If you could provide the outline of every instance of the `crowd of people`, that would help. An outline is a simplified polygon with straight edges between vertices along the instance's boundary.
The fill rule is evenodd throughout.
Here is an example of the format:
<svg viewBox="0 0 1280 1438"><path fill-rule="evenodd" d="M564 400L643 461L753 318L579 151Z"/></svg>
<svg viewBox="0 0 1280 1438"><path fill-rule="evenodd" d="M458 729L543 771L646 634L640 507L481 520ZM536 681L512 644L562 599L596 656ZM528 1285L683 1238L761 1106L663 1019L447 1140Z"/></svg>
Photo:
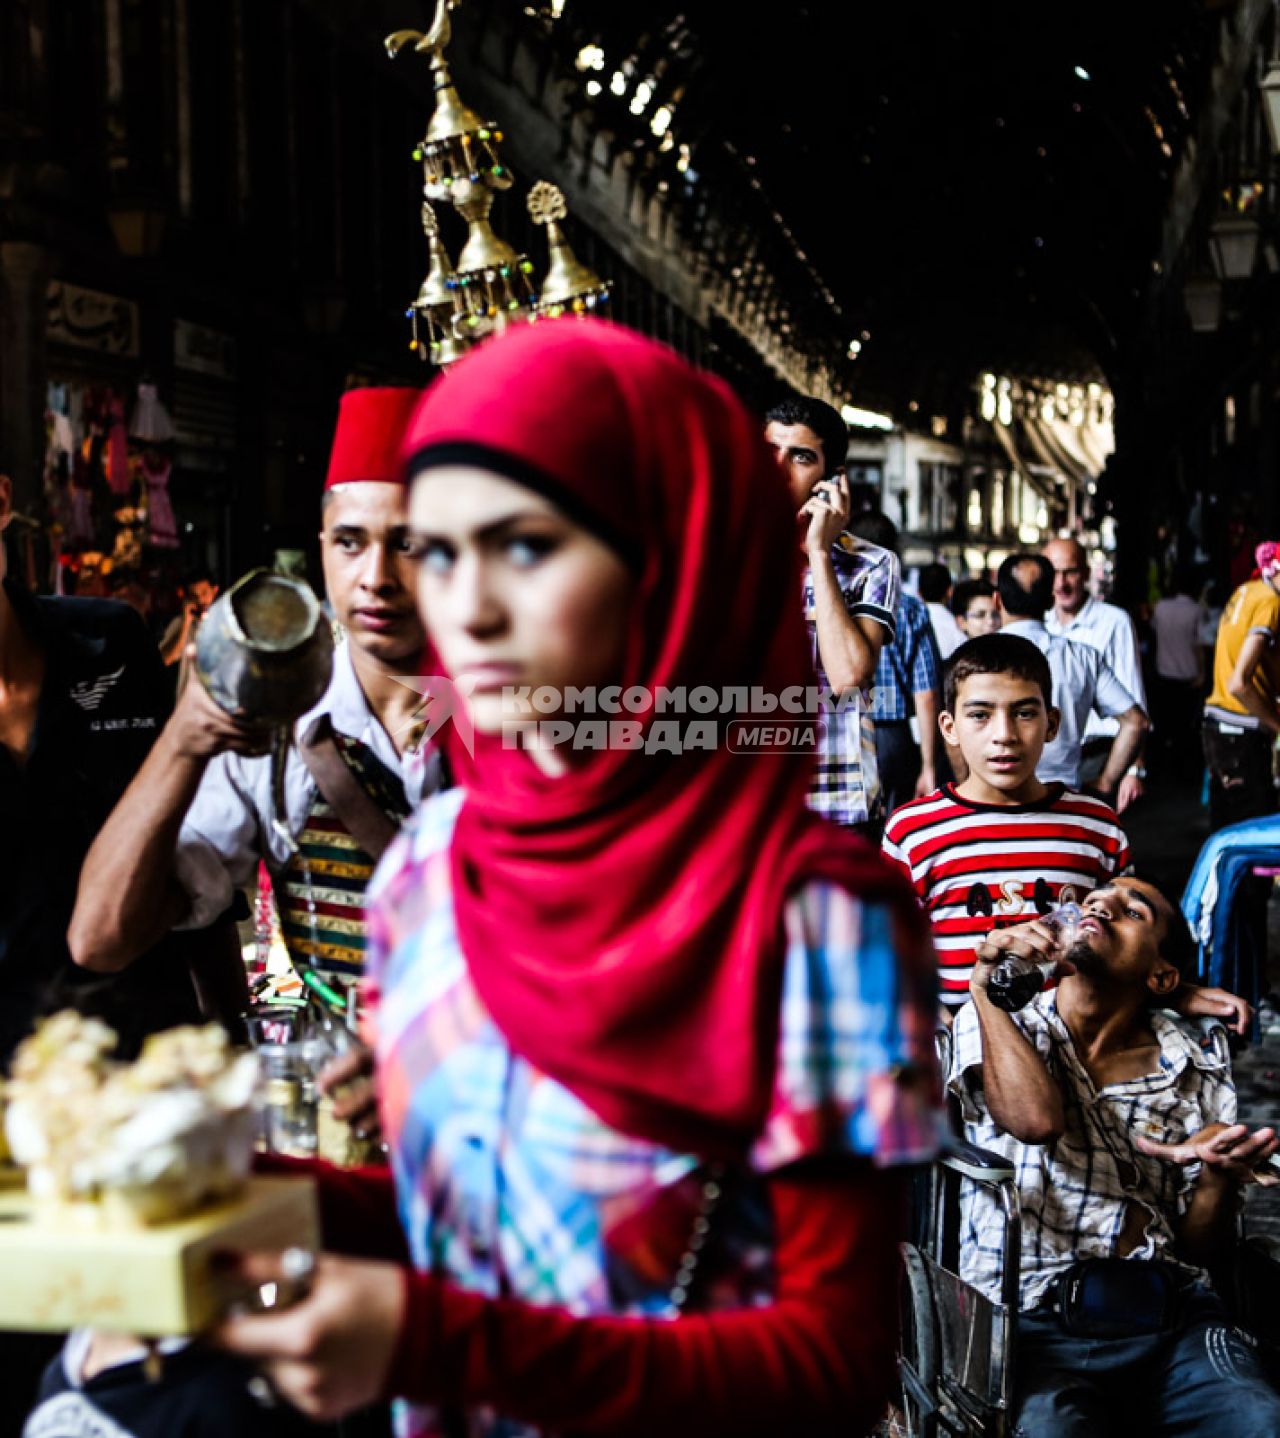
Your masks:
<svg viewBox="0 0 1280 1438"><path fill-rule="evenodd" d="M852 514L843 421L818 400L791 398L758 421L724 384L623 328L588 320L523 326L476 348L427 390L359 389L344 396L318 523L326 596L342 635L328 692L298 723L282 786L272 785L268 735L188 681L170 713L160 652L135 615L108 600L35 599L8 578L0 591L0 772L22 821L4 826L10 884L0 910L0 1060L51 1004L110 1004L142 1034L244 992L230 922L237 894L265 864L295 961L360 998L362 1040L321 1075L353 1128L382 1136L388 1162L355 1169L262 1156L261 1164L315 1177L324 1237L296 1303L230 1317L151 1383L136 1341L98 1331L72 1334L22 1405L28 1434L287 1433L392 1408L400 1435L861 1433L884 1421L895 1400L899 1259L915 1169L933 1159L953 1123L1015 1167L1024 1219L1015 1419L1025 1434L1116 1433L1138 1393L1141 1432L1280 1434L1280 1395L1207 1274L1232 1243L1238 1201L1280 1142L1238 1123L1229 1065L1195 1041L1195 1019L1249 1030L1245 1000L1196 983L1189 936L1172 898L1136 872L1123 817L1145 794L1147 753L1192 754L1187 732L1202 721L1214 824L1274 804L1280 549L1259 549L1259 573L1225 607L1211 667L1191 645L1186 583L1155 613L1154 729L1134 620L1089 593L1087 554L1067 536L959 583L936 563L905 589L895 527L880 513ZM977 1189L964 1197L962 1277L981 1293L999 1294L993 1209ZM1055 982L1015 1013L991 1001L991 973L1011 956L1055 964ZM716 728L733 695L764 713L797 710L808 742L770 741L771 727ZM298 1257L256 1252L227 1257L244 1284L290 1288ZM445 676L466 716L446 722L408 678ZM1053 916L1070 903L1083 911L1065 948ZM8 1336L0 1350L36 1354L43 1340ZM163 657L189 655L193 615ZM192 1402L213 1383L235 1401Z"/></svg>

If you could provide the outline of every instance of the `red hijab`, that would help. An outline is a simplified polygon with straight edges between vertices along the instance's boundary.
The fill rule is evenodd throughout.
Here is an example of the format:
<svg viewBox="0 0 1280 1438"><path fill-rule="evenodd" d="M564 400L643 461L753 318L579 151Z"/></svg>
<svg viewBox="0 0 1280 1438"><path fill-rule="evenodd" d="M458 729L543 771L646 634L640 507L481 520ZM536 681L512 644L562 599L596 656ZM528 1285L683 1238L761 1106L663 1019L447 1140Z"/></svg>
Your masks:
<svg viewBox="0 0 1280 1438"><path fill-rule="evenodd" d="M911 898L864 842L816 817L805 806L811 755L730 753L724 742L729 715L712 715L721 727L718 747L674 755L633 750L582 752L566 776L548 778L522 753L477 735L474 762L455 744L452 755L467 791L451 846L455 913L462 948L478 993L515 1052L560 1082L616 1129L679 1149L729 1157L744 1152L763 1124L771 1098L785 950L782 916L786 899L809 880L826 879L857 894L892 899L910 923L919 921ZM637 575L623 683L648 687L757 686L773 694L814 683L801 607L801 578L788 491L753 418L721 381L694 371L667 348L605 322L564 320L521 327L472 351L425 395L407 435L405 454L411 477L439 464L472 463L537 490L617 548Z"/></svg>

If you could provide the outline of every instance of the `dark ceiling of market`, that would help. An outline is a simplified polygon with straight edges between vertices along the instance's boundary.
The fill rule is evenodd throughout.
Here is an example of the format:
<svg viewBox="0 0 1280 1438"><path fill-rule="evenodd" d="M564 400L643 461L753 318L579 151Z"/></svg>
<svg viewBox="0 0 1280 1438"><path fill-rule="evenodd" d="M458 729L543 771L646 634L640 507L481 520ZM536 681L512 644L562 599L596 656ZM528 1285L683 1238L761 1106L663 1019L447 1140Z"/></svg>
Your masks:
<svg viewBox="0 0 1280 1438"><path fill-rule="evenodd" d="M655 103L677 96L672 129L689 148L697 184L722 193L747 184L787 224L797 247L831 290L849 339L869 334L854 370L857 392L942 408L981 368L1007 366L1075 376L1114 372L1139 326L1173 174L1204 100L1223 7L1200 0L1078 0L1058 7L992 0L966 4L871 3L867 0L801 0L788 6L729 6L697 0L620 4L615 0L520 5L530 25L541 25L567 63L588 44L607 55L602 80L618 63L657 77ZM606 83L589 105L594 125L626 135L644 130ZM692 207L695 187L673 168L674 150L657 159L674 193ZM812 307L801 323L824 323Z"/></svg>

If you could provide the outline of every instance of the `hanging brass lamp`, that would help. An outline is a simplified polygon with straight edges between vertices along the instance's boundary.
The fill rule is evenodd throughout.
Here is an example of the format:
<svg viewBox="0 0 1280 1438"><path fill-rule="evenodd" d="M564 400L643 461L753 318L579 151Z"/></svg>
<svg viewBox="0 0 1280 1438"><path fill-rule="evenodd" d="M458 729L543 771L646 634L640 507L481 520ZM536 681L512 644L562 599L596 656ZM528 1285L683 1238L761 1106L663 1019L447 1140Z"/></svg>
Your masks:
<svg viewBox="0 0 1280 1438"><path fill-rule="evenodd" d="M593 312L609 301L609 286L575 255L561 225L568 211L562 190L546 181L535 185L527 201L531 217L547 229L550 264L546 278L535 297L532 262L509 245L492 227L491 212L495 196L514 182L499 153L503 132L467 106L459 96L443 55L452 38L450 11L459 0L439 0L429 31L400 30L388 36L384 45L393 58L409 46L430 60L437 107L413 156L423 165L425 203L422 216L429 247L429 273L409 310L414 332L412 349L439 366L453 362L473 343L517 320ZM431 202L449 202L467 225L468 235L455 267L450 261Z"/></svg>
<svg viewBox="0 0 1280 1438"><path fill-rule="evenodd" d="M567 215L566 201L560 188L546 181L536 183L528 196L527 206L533 221L546 227L550 259L549 267L537 299L538 318L554 318L567 313L584 314L609 301L609 288L592 270L578 259L565 236L560 223Z"/></svg>

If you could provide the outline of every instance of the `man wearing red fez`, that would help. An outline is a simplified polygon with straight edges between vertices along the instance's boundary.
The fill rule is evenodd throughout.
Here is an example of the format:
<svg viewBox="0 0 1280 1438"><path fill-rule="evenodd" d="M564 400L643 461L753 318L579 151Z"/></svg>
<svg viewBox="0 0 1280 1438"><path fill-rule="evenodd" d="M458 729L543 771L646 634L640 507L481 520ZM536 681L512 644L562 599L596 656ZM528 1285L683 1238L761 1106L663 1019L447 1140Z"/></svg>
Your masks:
<svg viewBox="0 0 1280 1438"><path fill-rule="evenodd" d="M363 893L382 850L417 800L440 784L439 755L420 741L419 694L401 679L418 673L425 637L417 614L406 530L406 492L397 460L398 446L421 392L407 388L364 388L344 394L324 493L321 544L326 595L340 629L331 683L320 702L297 722L284 776L285 814L277 814L266 736L222 711L199 683L188 684L147 761L102 830L84 866L68 941L77 964L99 971L121 970L171 928L199 928L229 909L235 889L252 884L260 859L271 873L286 943L292 954L337 986L358 980L364 949Z"/></svg>

